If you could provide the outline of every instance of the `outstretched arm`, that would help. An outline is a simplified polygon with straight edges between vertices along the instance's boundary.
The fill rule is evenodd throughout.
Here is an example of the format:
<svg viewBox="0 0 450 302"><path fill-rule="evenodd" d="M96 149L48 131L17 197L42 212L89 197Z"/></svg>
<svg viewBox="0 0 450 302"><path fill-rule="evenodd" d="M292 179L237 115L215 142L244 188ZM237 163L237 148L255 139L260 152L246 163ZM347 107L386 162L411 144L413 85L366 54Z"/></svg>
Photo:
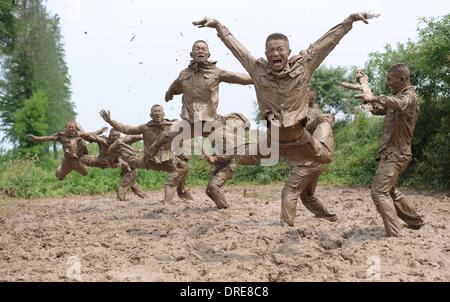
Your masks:
<svg viewBox="0 0 450 302"><path fill-rule="evenodd" d="M95 134L100 135L104 133L104 132L108 130L108 128L106 127L102 127L102 128L94 132L91 133Z"/></svg>
<svg viewBox="0 0 450 302"><path fill-rule="evenodd" d="M238 73L231 72L223 70L220 70L219 79L222 82L230 83L234 84L249 85L253 84L253 80L251 78L248 74Z"/></svg>
<svg viewBox="0 0 450 302"><path fill-rule="evenodd" d="M352 14L341 23L337 25L330 30L326 33L318 40L309 46L309 47L306 51L306 53L310 59L310 69L311 73L319 66L326 57L336 46L340 41L352 28L352 23L358 21L362 21L368 25L368 20L380 16L373 14L366 13L362 13L358 13Z"/></svg>
<svg viewBox="0 0 450 302"><path fill-rule="evenodd" d="M32 141L39 142L57 141L58 138L57 135L45 136L35 136L31 134L28 134L27 137L27 139Z"/></svg>
<svg viewBox="0 0 450 302"><path fill-rule="evenodd" d="M129 135L124 138L123 139L122 141L126 144L130 145L138 141L143 140L143 136L141 135Z"/></svg>
<svg viewBox="0 0 450 302"><path fill-rule="evenodd" d="M126 125L111 119L111 115L109 111L102 110L100 111L100 115L104 120L104 121L111 125L112 127L121 132L127 134L135 135L139 134L143 134L140 126L135 127L135 126Z"/></svg>
<svg viewBox="0 0 450 302"><path fill-rule="evenodd" d="M380 104L366 104L370 106L371 105L371 108L369 107L370 112L374 115L386 115L386 108L382 105Z"/></svg>
<svg viewBox="0 0 450 302"><path fill-rule="evenodd" d="M178 77L170 86L165 95L165 101L168 102L173 99L174 94L175 95L178 95L183 93L183 90L181 82Z"/></svg>
<svg viewBox="0 0 450 302"><path fill-rule="evenodd" d="M357 90L364 94L356 96L358 98L364 99L364 96L368 97L373 95L369 85L368 75L364 73L363 70L357 70L356 72L357 84L355 84L344 82L341 83L341 86L348 89ZM362 108L369 111L375 115L386 115L386 108L380 104L374 104L364 101Z"/></svg>
<svg viewBox="0 0 450 302"><path fill-rule="evenodd" d="M399 96L387 96L383 95L379 96L367 95L365 94L363 97L365 103L370 103L374 107L380 108L384 108L384 112L387 108L398 111L403 111L413 102L413 98L408 94L403 94Z"/></svg>
<svg viewBox="0 0 450 302"><path fill-rule="evenodd" d="M363 93L363 94L372 95L372 92L369 85L369 82L367 74L365 74L363 70L357 70L356 73L357 84L348 83L343 81L340 85L345 88L355 90L357 90Z"/></svg>
<svg viewBox="0 0 450 302"><path fill-rule="evenodd" d="M102 134L109 128L105 127L104 127L94 132L88 132L80 131L78 134L80 137L89 142L98 142L104 139L99 136Z"/></svg>
<svg viewBox="0 0 450 302"><path fill-rule="evenodd" d="M251 76L253 76L253 72L255 68L256 63L255 59L248 49L243 45L231 34L229 30L218 21L217 20L205 17L205 18L199 21L198 20L192 23L200 28L206 27L215 28L217 31L219 37L226 46L233 54L239 61Z"/></svg>

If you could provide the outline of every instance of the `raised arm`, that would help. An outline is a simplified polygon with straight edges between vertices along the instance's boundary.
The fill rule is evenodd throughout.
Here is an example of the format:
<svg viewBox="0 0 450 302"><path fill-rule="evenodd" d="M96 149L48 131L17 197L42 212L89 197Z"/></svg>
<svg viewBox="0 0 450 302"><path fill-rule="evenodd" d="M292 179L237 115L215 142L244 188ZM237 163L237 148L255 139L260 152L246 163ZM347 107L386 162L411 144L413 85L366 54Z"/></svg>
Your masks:
<svg viewBox="0 0 450 302"><path fill-rule="evenodd" d="M322 62L327 56L336 46L340 41L352 28L352 23L358 21L362 21L368 25L368 20L379 16L379 15L364 13L356 13L352 14L341 23L337 25L331 29L326 33L318 40L309 46L309 48L305 51L310 60L310 64L309 67L311 72L315 70Z"/></svg>
<svg viewBox="0 0 450 302"><path fill-rule="evenodd" d="M348 89L357 90L364 94L356 96L358 98L365 99L365 97L368 98L373 96L372 92L369 85L369 80L367 74L365 74L363 70L357 70L356 73L357 84L355 84L344 82L341 83L341 86ZM383 105L379 104L370 103L366 101L362 106L363 109L369 111L375 115L386 115L386 109Z"/></svg>
<svg viewBox="0 0 450 302"><path fill-rule="evenodd" d="M200 28L206 27L215 28L217 31L219 37L226 46L233 54L239 61L250 75L253 76L253 72L255 69L256 64L256 60L248 49L243 45L231 34L229 30L218 21L214 19L209 18L205 18L199 21L194 22L192 23Z"/></svg>
<svg viewBox="0 0 450 302"><path fill-rule="evenodd" d="M249 85L253 84L253 80L251 78L248 74L238 73L231 72L223 70L220 70L219 79L222 82L230 83L234 84Z"/></svg>
<svg viewBox="0 0 450 302"><path fill-rule="evenodd" d="M108 128L106 127L102 127L102 128L94 132L90 132L93 134L100 135L104 133L104 132L108 130Z"/></svg>
<svg viewBox="0 0 450 302"><path fill-rule="evenodd" d="M57 135L45 136L35 136L31 134L28 134L27 137L27 139L32 141L39 142L57 141L58 139Z"/></svg>
<svg viewBox="0 0 450 302"><path fill-rule="evenodd" d="M104 121L111 125L112 127L121 132L126 134L135 135L142 134L142 131L140 126L135 127L135 126L126 125L111 119L111 115L109 111L102 110L100 111L100 115L104 120Z"/></svg>
<svg viewBox="0 0 450 302"><path fill-rule="evenodd" d="M170 86L167 91L165 95L165 101L168 102L173 99L173 96L182 94L183 92L182 84L178 77Z"/></svg>
<svg viewBox="0 0 450 302"><path fill-rule="evenodd" d="M126 135L128 136L124 137L122 141L126 144L130 145L138 141L143 140L143 136L141 135Z"/></svg>
<svg viewBox="0 0 450 302"><path fill-rule="evenodd" d="M101 128L101 129L94 132L88 132L80 131L78 134L80 137L89 142L97 142L104 141L104 140L100 135L104 133L108 128L106 127Z"/></svg>

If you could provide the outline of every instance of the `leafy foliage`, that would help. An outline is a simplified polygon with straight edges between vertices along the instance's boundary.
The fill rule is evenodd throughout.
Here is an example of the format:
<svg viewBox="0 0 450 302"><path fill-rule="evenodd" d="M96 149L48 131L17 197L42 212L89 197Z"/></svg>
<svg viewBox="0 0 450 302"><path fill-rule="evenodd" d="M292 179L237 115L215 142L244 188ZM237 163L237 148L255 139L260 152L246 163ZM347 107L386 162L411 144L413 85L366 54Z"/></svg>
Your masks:
<svg viewBox="0 0 450 302"><path fill-rule="evenodd" d="M16 112L24 106L26 100L31 99L36 92L40 91L47 96L48 102L46 109L48 134L59 131L64 128L66 121L75 117L73 105L70 100L70 83L67 66L64 60L64 50L59 25L59 20L57 16L49 16L41 0L20 0L14 8L14 14L16 18L17 28L14 39L14 47L5 52L1 67L5 74L0 84L0 113L1 129L6 133L6 138L21 148L21 139L15 130Z"/></svg>
<svg viewBox="0 0 450 302"><path fill-rule="evenodd" d="M359 102L352 97L352 93L348 90L345 89L340 86L341 82L351 82L351 74L349 69L342 67L335 67L337 68L322 66L315 71L311 82L312 86L317 92L316 102L323 111L335 114L339 112L343 113L344 115L348 117L356 112L356 108Z"/></svg>

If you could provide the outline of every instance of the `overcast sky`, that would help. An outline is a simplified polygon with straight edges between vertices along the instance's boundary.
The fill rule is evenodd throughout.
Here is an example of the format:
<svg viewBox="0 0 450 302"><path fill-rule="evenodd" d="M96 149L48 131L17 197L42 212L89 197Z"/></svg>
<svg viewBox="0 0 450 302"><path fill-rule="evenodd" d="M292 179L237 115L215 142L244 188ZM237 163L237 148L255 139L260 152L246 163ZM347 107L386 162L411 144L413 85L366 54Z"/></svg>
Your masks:
<svg viewBox="0 0 450 302"><path fill-rule="evenodd" d="M211 58L217 61L220 68L243 73L243 68L222 43L213 29L199 29L190 22L207 16L218 19L257 57L264 57L264 42L267 35L273 32L281 32L289 37L293 54L305 48L353 12L368 11L381 14L380 18L372 20L368 26L359 21L323 63L330 66L364 66L370 52L381 51L387 43L405 42L409 39L415 40L419 17L441 16L450 12L450 0L409 1L375 0L311 0L307 1L291 0L223 0L219 1L203 0L184 1L164 0L47 0L47 6L50 11L60 16L68 66L71 78L72 100L76 104L77 119L86 130L93 130L105 125L98 114L100 108L109 109L114 119L133 125L138 125L147 122L150 107L157 102L165 106L167 118L178 118L181 108L181 96L166 104L164 100L165 91L183 68L188 65L191 46L195 40L202 39L209 41ZM256 100L254 89L247 86L221 84L219 113L241 112L253 120Z"/></svg>

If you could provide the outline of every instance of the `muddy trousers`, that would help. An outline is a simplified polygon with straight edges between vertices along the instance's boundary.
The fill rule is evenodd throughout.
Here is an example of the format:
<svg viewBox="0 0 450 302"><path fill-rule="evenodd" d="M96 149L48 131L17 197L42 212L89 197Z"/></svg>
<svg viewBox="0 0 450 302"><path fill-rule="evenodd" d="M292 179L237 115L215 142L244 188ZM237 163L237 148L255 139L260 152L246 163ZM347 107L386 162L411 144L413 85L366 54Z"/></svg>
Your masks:
<svg viewBox="0 0 450 302"><path fill-rule="evenodd" d="M176 157L162 163L158 163L151 160L146 160L136 154L121 152L121 159L128 163L131 169L142 169L160 171L169 172L168 176L166 180L164 203L171 203L176 192L177 192L181 199L187 200L186 196L192 197L185 187L185 184L189 170L189 165L186 161Z"/></svg>
<svg viewBox="0 0 450 302"><path fill-rule="evenodd" d="M56 173L55 174L58 179L62 181L71 171L76 171L81 174L81 175L86 176L88 175L88 171L86 166L82 163L80 161L78 158L68 158L64 157L61 162L61 164L57 169Z"/></svg>
<svg viewBox="0 0 450 302"><path fill-rule="evenodd" d="M423 220L410 205L402 193L394 187L397 181L399 176L407 166L410 160L410 157L399 157L393 154L390 154L385 157L381 158L376 172L373 181L371 189L371 196L383 220L387 235L397 237L402 235L399 218L406 222L410 227L419 228L423 225Z"/></svg>
<svg viewBox="0 0 450 302"><path fill-rule="evenodd" d="M206 193L215 203L219 209L224 209L230 207L226 200L225 194L223 190L223 187L226 181L232 178L234 174L236 168L236 164L234 160L229 161L219 162L214 164L211 178L207 186Z"/></svg>
<svg viewBox="0 0 450 302"><path fill-rule="evenodd" d="M333 159L334 140L333 139L332 124L326 121L319 124L312 135L302 127L295 126L286 128L281 128L279 135L279 142L277 145L275 137L274 139L275 143L274 147L279 148L279 156L286 159L291 160L314 161L321 164L330 163ZM271 130L269 138L271 138L272 132Z"/></svg>
<svg viewBox="0 0 450 302"><path fill-rule="evenodd" d="M117 192L117 200L122 201L126 201L126 192L130 189L138 196L142 198L146 197L145 193L139 189L136 183L137 172L136 169L129 169L121 168L121 180ZM117 167L117 164L111 162L106 158L96 156L88 155L83 155L80 160L84 165L91 167L95 167L103 169L108 168L113 168Z"/></svg>
<svg viewBox="0 0 450 302"><path fill-rule="evenodd" d="M294 223L299 195L303 204L307 209L318 217L327 219L331 221L336 221L336 215L329 213L324 205L315 195L315 191L320 175L324 169L321 165L316 164L308 165L299 165L291 163L292 170L283 188L282 193L281 214L280 219L282 225L294 226Z"/></svg>
<svg viewBox="0 0 450 302"><path fill-rule="evenodd" d="M126 199L126 194L129 188L130 189L131 189L133 193L142 198L146 198L146 195L138 186L136 182L137 174L137 169L133 169L129 170L122 168L121 171L121 179L117 192L117 200L121 201L125 201Z"/></svg>
<svg viewBox="0 0 450 302"><path fill-rule="evenodd" d="M112 166L111 165L110 161L105 158L96 156L88 155L83 155L80 159L81 162L85 165L89 167L95 167L104 169L105 168L109 168Z"/></svg>

